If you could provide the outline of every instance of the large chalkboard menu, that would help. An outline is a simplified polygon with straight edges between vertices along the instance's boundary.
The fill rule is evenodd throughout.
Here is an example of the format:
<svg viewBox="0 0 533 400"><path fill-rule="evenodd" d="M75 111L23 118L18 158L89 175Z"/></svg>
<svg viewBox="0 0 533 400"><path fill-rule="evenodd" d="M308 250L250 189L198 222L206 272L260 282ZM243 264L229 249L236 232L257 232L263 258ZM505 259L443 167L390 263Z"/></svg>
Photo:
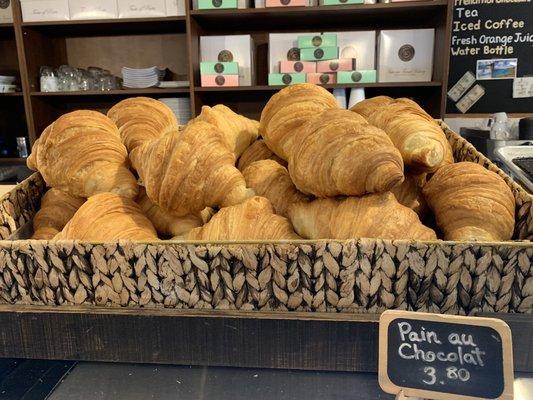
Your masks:
<svg viewBox="0 0 533 400"><path fill-rule="evenodd" d="M447 113L492 113L502 111L510 113L533 113L533 0L454 0L453 13L447 101Z"/></svg>

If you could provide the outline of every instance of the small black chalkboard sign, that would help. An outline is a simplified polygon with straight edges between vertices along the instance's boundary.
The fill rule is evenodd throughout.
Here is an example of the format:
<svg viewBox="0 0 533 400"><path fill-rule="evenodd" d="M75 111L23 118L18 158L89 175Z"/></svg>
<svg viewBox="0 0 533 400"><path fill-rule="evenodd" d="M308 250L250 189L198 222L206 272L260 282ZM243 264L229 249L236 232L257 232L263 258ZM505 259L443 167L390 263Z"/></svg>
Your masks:
<svg viewBox="0 0 533 400"><path fill-rule="evenodd" d="M502 320L487 318L452 316L404 311L385 311L380 320L379 365L379 382L385 392L434 399L448 399L452 396L458 399L513 399L513 372L511 335L509 327Z"/></svg>

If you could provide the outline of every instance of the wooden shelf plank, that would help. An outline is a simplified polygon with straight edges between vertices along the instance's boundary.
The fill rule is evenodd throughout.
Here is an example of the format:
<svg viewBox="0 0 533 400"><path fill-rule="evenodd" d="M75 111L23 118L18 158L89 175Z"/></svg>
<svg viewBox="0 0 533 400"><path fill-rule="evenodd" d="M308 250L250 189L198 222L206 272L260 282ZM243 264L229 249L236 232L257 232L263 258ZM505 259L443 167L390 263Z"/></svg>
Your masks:
<svg viewBox="0 0 533 400"><path fill-rule="evenodd" d="M12 23L0 23L0 28L13 28L14 26L14 24Z"/></svg>
<svg viewBox="0 0 533 400"><path fill-rule="evenodd" d="M352 84L333 84L321 85L324 87L329 89L346 88L369 87L438 87L442 86L442 83L437 81L433 81L429 82L402 82L380 83ZM228 92L251 91L277 91L287 86L279 86L257 85L255 86L225 87L195 87L195 92Z"/></svg>
<svg viewBox="0 0 533 400"><path fill-rule="evenodd" d="M142 33L142 34L167 32L172 33L184 33L186 29L186 16L175 16L173 17L146 18L110 19L88 20L49 21L35 22L22 22L22 29L28 29L42 31L54 36L103 36L111 34L124 35L122 34Z"/></svg>
<svg viewBox="0 0 533 400"><path fill-rule="evenodd" d="M21 92L9 92L7 93L0 93L0 97L22 97L23 95L23 93Z"/></svg>
<svg viewBox="0 0 533 400"><path fill-rule="evenodd" d="M446 13L448 3L447 0L429 0L427 1L419 1L388 3L306 7L254 8L234 10L190 10L190 16L195 20L206 30L225 30L229 31L234 29L234 23L238 23L239 30L249 29L254 30L262 30L268 27L272 30L273 26L278 27L289 26L293 29L307 26L307 29L326 26L331 27L335 25L345 26L362 26L371 25L377 18L382 24L386 23L388 17L401 16L407 25L416 20L418 27L425 24L434 25L432 21L420 18L424 16L434 16L439 9ZM335 17L335 24L330 21L331 17ZM398 24L396 19L393 23ZM311 22L314 26L310 27Z"/></svg>
<svg viewBox="0 0 533 400"><path fill-rule="evenodd" d="M155 95L162 94L160 95L177 94L189 94L189 88L148 88L146 89L126 89L122 90L100 91L86 91L64 92L31 92L30 95L36 97L58 97L81 96L122 96L145 95Z"/></svg>
<svg viewBox="0 0 533 400"><path fill-rule="evenodd" d="M27 160L26 158L10 157L0 157L0 164L18 164L25 165Z"/></svg>
<svg viewBox="0 0 533 400"><path fill-rule="evenodd" d="M22 22L21 26L54 26L77 25L109 24L123 24L121 25L136 23L140 24L143 23L177 22L184 22L187 18L184 16L174 16L170 17L142 18L107 19L79 20L51 21L26 22Z"/></svg>

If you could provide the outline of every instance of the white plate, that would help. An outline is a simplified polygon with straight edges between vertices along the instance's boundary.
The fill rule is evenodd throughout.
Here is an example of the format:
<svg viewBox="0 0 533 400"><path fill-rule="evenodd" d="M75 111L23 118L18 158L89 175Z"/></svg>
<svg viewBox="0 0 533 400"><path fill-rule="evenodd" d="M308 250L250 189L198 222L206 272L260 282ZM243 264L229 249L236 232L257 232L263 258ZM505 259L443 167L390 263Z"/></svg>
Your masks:
<svg viewBox="0 0 533 400"><path fill-rule="evenodd" d="M12 84L15 82L16 78L17 77L11 76L4 76L0 75L0 84Z"/></svg>

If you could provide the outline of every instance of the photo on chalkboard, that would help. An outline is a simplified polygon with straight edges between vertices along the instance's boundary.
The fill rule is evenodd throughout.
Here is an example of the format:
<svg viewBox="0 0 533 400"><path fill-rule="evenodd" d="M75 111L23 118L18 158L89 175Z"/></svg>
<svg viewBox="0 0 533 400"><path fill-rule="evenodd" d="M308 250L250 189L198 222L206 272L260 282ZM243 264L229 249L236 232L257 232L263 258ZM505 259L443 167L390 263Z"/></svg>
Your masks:
<svg viewBox="0 0 533 400"><path fill-rule="evenodd" d="M477 80L511 79L516 78L518 59L514 58L512 59L497 59L481 60L477 60L476 76Z"/></svg>

